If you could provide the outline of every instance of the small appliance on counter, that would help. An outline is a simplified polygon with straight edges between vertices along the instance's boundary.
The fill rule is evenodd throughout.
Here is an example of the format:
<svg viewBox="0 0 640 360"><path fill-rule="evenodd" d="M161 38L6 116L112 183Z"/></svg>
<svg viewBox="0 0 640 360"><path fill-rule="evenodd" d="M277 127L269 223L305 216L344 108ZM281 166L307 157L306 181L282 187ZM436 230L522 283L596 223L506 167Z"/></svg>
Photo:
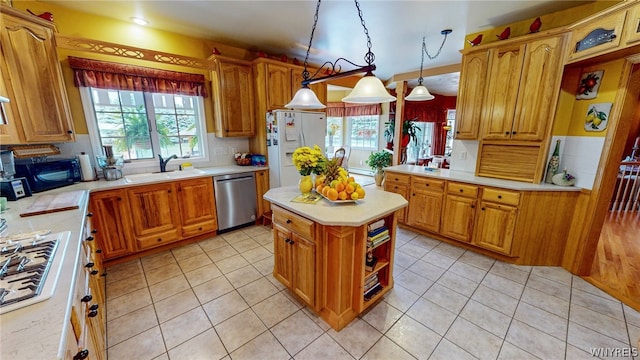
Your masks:
<svg viewBox="0 0 640 360"><path fill-rule="evenodd" d="M0 151L0 193L2 197L6 197L8 201L15 201L23 197L27 197L32 195L31 190L27 181L26 178L15 178L15 165L13 153L11 150Z"/></svg>
<svg viewBox="0 0 640 360"><path fill-rule="evenodd" d="M49 158L48 156L61 154L59 149L52 145L27 145L13 146L9 147L15 158L15 175L25 179L31 192L40 192L74 184L80 181L80 172L78 160L74 158L69 159L65 158Z"/></svg>
<svg viewBox="0 0 640 360"><path fill-rule="evenodd" d="M103 146L105 154L104 156L98 156L97 159L98 164L102 169L105 180L109 181L113 181L122 178L122 169L124 162L123 156L115 157L113 153L113 149L112 145L105 145Z"/></svg>

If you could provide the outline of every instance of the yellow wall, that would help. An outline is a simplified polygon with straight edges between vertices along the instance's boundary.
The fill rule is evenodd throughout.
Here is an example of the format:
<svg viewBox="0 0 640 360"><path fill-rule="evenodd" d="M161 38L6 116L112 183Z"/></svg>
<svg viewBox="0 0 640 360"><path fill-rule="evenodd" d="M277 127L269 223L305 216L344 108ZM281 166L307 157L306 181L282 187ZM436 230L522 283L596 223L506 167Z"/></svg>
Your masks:
<svg viewBox="0 0 640 360"><path fill-rule="evenodd" d="M541 31L557 28L571 24L620 2L621 1L596 1L587 4L545 15L540 16L542 23ZM529 19L501 26L487 30L466 35L465 39L464 48L470 48L471 46L468 41L474 39L477 35L482 34L483 36L481 44L485 44L498 41L497 37L506 27L510 27L510 38L512 38L528 34L530 33L530 25L536 18Z"/></svg>
<svg viewBox="0 0 640 360"><path fill-rule="evenodd" d="M625 61L623 59L582 68L568 68L565 72L563 79L562 87L556 114L553 135L558 136L579 136L602 137L606 136L607 130L598 132L588 131L584 130L586 114L592 104L609 102L613 103L617 94L620 77ZM577 100L575 96L582 73L604 70L599 90L596 98L587 100Z"/></svg>

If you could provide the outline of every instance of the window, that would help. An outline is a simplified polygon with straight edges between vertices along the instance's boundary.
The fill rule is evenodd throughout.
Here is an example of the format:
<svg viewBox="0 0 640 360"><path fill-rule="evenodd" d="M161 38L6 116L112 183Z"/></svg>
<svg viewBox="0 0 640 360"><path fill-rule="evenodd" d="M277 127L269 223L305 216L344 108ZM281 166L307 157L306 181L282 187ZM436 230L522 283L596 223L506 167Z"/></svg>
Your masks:
<svg viewBox="0 0 640 360"><path fill-rule="evenodd" d="M418 159L424 159L433 155L432 141L433 133L433 127L435 123L431 122L415 122L416 126L421 130L416 133L417 143L412 138L407 148L407 163L418 163Z"/></svg>
<svg viewBox="0 0 640 360"><path fill-rule="evenodd" d="M447 124L445 129L447 130L446 136L445 149L444 156L451 156L452 152L453 144L453 129L455 128L455 124L456 110L454 109L448 109L447 111L446 120Z"/></svg>
<svg viewBox="0 0 640 360"><path fill-rule="evenodd" d="M377 151L378 147L378 143L379 115L365 115L363 116L351 116L347 117L348 128L347 131L347 140L352 149L367 150L372 150Z"/></svg>
<svg viewBox="0 0 640 360"><path fill-rule="evenodd" d="M90 126L93 141L102 145L112 145L115 154L122 155L125 160L133 160L154 159L158 153L165 157L175 154L179 157L204 157L203 141L204 127L204 115L201 97L160 93L149 93L137 91L99 89L95 88L81 88L89 90L91 107L95 127ZM82 98L86 100L86 92Z"/></svg>
<svg viewBox="0 0 640 360"><path fill-rule="evenodd" d="M326 154L329 156L333 156L335 150L341 147L343 143L343 117L327 117L327 131L325 143Z"/></svg>

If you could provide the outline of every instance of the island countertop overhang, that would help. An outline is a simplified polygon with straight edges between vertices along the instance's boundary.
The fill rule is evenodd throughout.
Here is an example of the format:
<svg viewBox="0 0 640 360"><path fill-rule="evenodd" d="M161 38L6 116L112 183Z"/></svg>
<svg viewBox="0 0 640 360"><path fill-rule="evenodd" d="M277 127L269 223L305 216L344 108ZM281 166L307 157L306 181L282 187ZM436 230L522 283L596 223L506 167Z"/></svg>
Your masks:
<svg viewBox="0 0 640 360"><path fill-rule="evenodd" d="M360 226L403 208L407 206L408 202L400 195L394 193L386 192L380 188L372 187L365 188L366 194L365 198L354 203L353 202L340 204L332 203L325 199L321 200L315 204L305 204L290 201L300 194L300 192L297 186L290 186L270 189L263 197L272 203L290 211L301 215L322 225L335 226Z"/></svg>

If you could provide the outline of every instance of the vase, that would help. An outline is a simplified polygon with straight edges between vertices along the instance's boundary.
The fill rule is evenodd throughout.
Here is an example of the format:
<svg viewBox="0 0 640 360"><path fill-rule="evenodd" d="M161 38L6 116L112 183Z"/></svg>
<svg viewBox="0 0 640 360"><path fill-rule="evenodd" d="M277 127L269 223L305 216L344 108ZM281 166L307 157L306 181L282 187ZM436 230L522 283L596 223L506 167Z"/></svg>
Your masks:
<svg viewBox="0 0 640 360"><path fill-rule="evenodd" d="M313 181L311 175L307 175L301 177L298 184L299 190L303 193L310 193L313 188Z"/></svg>
<svg viewBox="0 0 640 360"><path fill-rule="evenodd" d="M374 178L376 186L382 186L382 183L384 179L384 170L383 172L382 168L378 168L374 175Z"/></svg>

